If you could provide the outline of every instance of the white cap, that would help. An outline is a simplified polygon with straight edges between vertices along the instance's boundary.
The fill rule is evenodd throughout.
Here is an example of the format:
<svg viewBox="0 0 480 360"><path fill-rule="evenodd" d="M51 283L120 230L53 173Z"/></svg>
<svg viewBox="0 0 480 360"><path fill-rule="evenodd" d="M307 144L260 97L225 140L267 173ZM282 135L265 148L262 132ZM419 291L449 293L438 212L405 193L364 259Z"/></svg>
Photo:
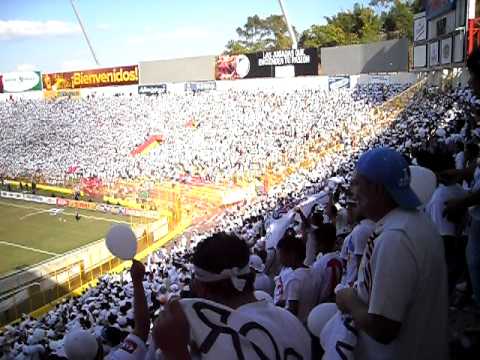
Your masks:
<svg viewBox="0 0 480 360"><path fill-rule="evenodd" d="M96 356L98 349L98 344L94 335L84 330L74 330L65 336L64 341L64 349L68 359L71 360L93 360Z"/></svg>
<svg viewBox="0 0 480 360"><path fill-rule="evenodd" d="M250 255L249 264L251 268L258 272L263 272L265 268L265 266L261 258L257 255Z"/></svg>
<svg viewBox="0 0 480 360"><path fill-rule="evenodd" d="M255 291L254 292L254 296L258 301L264 300L268 301L273 304L273 299L271 295L266 292L261 290L257 290Z"/></svg>

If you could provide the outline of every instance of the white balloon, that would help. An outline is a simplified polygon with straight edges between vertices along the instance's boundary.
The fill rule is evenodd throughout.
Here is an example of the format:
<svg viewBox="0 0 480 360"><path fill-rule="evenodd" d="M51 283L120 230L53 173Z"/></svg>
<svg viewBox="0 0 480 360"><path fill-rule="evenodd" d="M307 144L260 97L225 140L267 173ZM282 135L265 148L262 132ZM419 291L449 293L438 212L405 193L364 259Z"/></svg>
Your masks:
<svg viewBox="0 0 480 360"><path fill-rule="evenodd" d="M256 299L260 301L261 300L266 300L272 303L273 303L273 298L269 294L264 291L259 290L255 290L257 291L254 291L254 295Z"/></svg>
<svg viewBox="0 0 480 360"><path fill-rule="evenodd" d="M73 330L65 336L64 341L64 349L68 359L73 360L93 360L97 354L98 349L98 345L95 336L88 332L84 330Z"/></svg>
<svg viewBox="0 0 480 360"><path fill-rule="evenodd" d="M410 184L411 187L423 205L427 205L431 198L437 186L437 178L435 174L430 170L426 168L418 166L410 166L411 179Z"/></svg>
<svg viewBox="0 0 480 360"><path fill-rule="evenodd" d="M133 259L136 254L137 250L137 240L135 235L129 225L123 224L117 224L112 226L108 233L106 237L106 245L110 252L115 256L123 260L129 260Z"/></svg>
<svg viewBox="0 0 480 360"><path fill-rule="evenodd" d="M319 305L312 309L308 317L307 322L307 326L310 332L315 336L319 337L322 330L327 323L336 313L338 309L335 303L324 303Z"/></svg>

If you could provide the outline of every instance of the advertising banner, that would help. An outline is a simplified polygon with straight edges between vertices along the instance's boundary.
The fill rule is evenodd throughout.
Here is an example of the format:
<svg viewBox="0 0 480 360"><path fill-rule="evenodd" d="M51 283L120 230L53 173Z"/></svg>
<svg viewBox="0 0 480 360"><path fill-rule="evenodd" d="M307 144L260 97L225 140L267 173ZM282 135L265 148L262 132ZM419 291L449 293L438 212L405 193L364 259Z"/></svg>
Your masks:
<svg viewBox="0 0 480 360"><path fill-rule="evenodd" d="M185 90L186 92L190 91L194 92L203 91L216 90L216 82L214 81L202 81L200 82L186 82L185 85Z"/></svg>
<svg viewBox="0 0 480 360"><path fill-rule="evenodd" d="M449 11L454 9L456 4L456 0L425 0L425 3L424 1L426 11L427 19L431 19L438 16L442 15Z"/></svg>
<svg viewBox="0 0 480 360"><path fill-rule="evenodd" d="M1 191L0 194L1 197L6 198L12 199L21 200L24 198L24 194L20 193L4 191Z"/></svg>
<svg viewBox="0 0 480 360"><path fill-rule="evenodd" d="M276 77L276 68L286 66L294 66L294 76L318 75L318 56L316 48L309 48L307 49L290 49L274 51L268 51L242 55L222 55L217 58L216 63L215 72L217 80L231 80L249 78Z"/></svg>
<svg viewBox="0 0 480 360"><path fill-rule="evenodd" d="M97 204L88 202L82 201L72 200L68 200L68 207L79 209L96 210L96 205Z"/></svg>
<svg viewBox="0 0 480 360"><path fill-rule="evenodd" d="M145 95L149 96L154 95L165 94L167 91L167 85L165 84L160 84L156 85L139 85L138 88L138 94L141 95Z"/></svg>
<svg viewBox="0 0 480 360"><path fill-rule="evenodd" d="M69 200L61 198L57 198L57 202L56 205L62 207L68 206Z"/></svg>
<svg viewBox="0 0 480 360"><path fill-rule="evenodd" d="M350 87L350 77L348 76L329 76L328 80L329 88L330 91L334 90L343 89L349 89Z"/></svg>
<svg viewBox="0 0 480 360"><path fill-rule="evenodd" d="M114 214L115 215L126 215L127 213L126 208L118 206L111 205L105 204L97 204L96 206L96 210L101 212Z"/></svg>
<svg viewBox="0 0 480 360"><path fill-rule="evenodd" d="M105 68L70 72L43 74L43 88L46 90L76 89L94 87L113 86L139 84L139 73L137 65L130 65L121 67Z"/></svg>
<svg viewBox="0 0 480 360"><path fill-rule="evenodd" d="M41 90L42 88L41 73L37 71L27 71L23 72L17 72L3 73L2 76L1 87L3 87L3 91L0 89L0 92L9 93L16 93L28 91Z"/></svg>
<svg viewBox="0 0 480 360"><path fill-rule="evenodd" d="M57 201L58 200L54 197L48 197L30 194L24 194L24 200L33 202L47 204L56 205Z"/></svg>

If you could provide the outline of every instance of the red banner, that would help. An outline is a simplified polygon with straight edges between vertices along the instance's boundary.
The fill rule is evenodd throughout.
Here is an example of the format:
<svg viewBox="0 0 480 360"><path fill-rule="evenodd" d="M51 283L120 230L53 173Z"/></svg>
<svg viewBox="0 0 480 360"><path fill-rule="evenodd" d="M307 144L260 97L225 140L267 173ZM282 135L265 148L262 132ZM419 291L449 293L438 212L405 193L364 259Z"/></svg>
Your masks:
<svg viewBox="0 0 480 360"><path fill-rule="evenodd" d="M1 74L0 77L0 93L3 93L3 78Z"/></svg>
<svg viewBox="0 0 480 360"><path fill-rule="evenodd" d="M63 207L68 206L69 201L65 199L61 198L57 198L57 206Z"/></svg>
<svg viewBox="0 0 480 360"><path fill-rule="evenodd" d="M131 66L126 66L111 68L105 68L71 72L43 74L43 88L48 91L55 90L55 91L65 89L75 89L93 87L113 86L124 85L138 84L139 80L139 73L137 65L129 65Z"/></svg>

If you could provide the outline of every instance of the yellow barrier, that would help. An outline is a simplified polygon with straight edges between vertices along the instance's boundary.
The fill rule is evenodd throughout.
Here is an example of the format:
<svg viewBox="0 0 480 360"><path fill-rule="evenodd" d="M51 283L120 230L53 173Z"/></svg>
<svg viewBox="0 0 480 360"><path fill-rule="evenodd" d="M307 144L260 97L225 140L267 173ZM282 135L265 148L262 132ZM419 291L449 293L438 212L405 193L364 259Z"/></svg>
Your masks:
<svg viewBox="0 0 480 360"><path fill-rule="evenodd" d="M76 289L56 300L30 313L32 317L38 318L44 315L64 300L73 296L80 296L87 288L97 286L99 280L96 278L84 284L80 287ZM136 255L136 258L141 260L145 259L148 255L162 247L173 239L181 234L191 225L191 221L187 220L180 224L176 230L171 232L167 235ZM117 273L124 270L130 266L130 261L125 261L106 272L109 273ZM99 276L106 275L104 273ZM1 331L4 328L0 328ZM11 323L14 323L16 320Z"/></svg>

